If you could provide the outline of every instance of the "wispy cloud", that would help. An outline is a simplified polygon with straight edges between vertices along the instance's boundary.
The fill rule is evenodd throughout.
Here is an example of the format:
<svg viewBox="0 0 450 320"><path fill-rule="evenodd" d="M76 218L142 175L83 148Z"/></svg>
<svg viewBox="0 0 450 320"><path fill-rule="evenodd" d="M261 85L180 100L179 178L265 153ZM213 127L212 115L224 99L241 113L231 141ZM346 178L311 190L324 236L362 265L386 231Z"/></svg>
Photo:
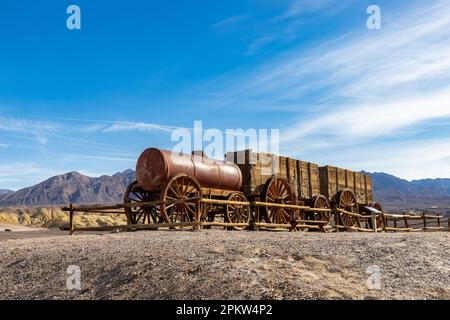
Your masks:
<svg viewBox="0 0 450 320"><path fill-rule="evenodd" d="M450 118L450 87L444 91L423 96L411 96L392 102L388 102L384 104L377 104L361 105L346 107L341 107L337 109L304 121L300 121L291 128L283 132L282 140L286 142L290 142L310 136L316 136L332 140L346 141L350 143L356 139L376 138L382 136L386 136L393 135L401 129L427 121L444 117Z"/></svg>
<svg viewBox="0 0 450 320"><path fill-rule="evenodd" d="M442 137L440 138L425 139L379 143L377 146L371 145L356 145L352 148L346 149L344 153L330 151L323 155L323 160L332 157L336 165L345 165L357 170L363 169L371 172L381 171L388 172L408 180L426 178L437 178L450 177L450 137Z"/></svg>
<svg viewBox="0 0 450 320"><path fill-rule="evenodd" d="M248 15L235 15L226 18L218 22L215 23L210 27L221 31L226 31L230 29L232 27L248 19Z"/></svg>
<svg viewBox="0 0 450 320"><path fill-rule="evenodd" d="M309 13L329 7L329 5L336 1L328 0L296 0L291 2L290 1L288 8L282 14L278 16L273 19L274 21L288 19L296 17L303 14Z"/></svg>
<svg viewBox="0 0 450 320"><path fill-rule="evenodd" d="M261 69L243 76L242 82L237 85L233 93L249 97L288 102L297 101L313 94L322 96L316 98L316 102L325 102L340 98L357 98L372 99L381 94L392 94L392 87L396 86L403 91L411 89L402 87L419 80L424 84L431 80L447 76L450 69L450 49L448 45L450 37L450 7L443 0L433 5L407 13L402 12L403 16L394 16L386 23L381 31L370 33L362 27L362 31L349 33L309 51L301 50L290 50L272 63L265 64ZM321 90L327 90L325 95Z"/></svg>
<svg viewBox="0 0 450 320"><path fill-rule="evenodd" d="M4 164L0 164L0 188L15 188L12 186L18 185L22 186L31 185L55 175L62 174L63 172L58 170L48 169L50 168L43 167L36 163L22 162L13 162L15 163Z"/></svg>
<svg viewBox="0 0 450 320"><path fill-rule="evenodd" d="M172 132L174 129L179 127L174 127L156 124L147 123L139 122L141 123L125 122L118 122L120 123L115 123L101 130L101 131L106 133L110 132L125 131L157 131Z"/></svg>
<svg viewBox="0 0 450 320"><path fill-rule="evenodd" d="M48 135L56 132L59 128L57 124L49 122L44 121L40 121L18 118L12 118L0 117L0 131L23 134L25 135L34 137L39 143L43 145L48 142Z"/></svg>

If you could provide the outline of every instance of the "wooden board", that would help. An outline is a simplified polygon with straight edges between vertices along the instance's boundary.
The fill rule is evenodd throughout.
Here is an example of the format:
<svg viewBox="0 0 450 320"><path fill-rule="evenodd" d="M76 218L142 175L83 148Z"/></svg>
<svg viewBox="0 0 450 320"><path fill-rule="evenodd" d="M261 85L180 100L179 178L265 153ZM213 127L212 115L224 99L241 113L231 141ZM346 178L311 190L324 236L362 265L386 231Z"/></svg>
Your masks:
<svg viewBox="0 0 450 320"><path fill-rule="evenodd" d="M347 189L347 177L346 170L341 168L337 168L337 183L338 191L339 191Z"/></svg>
<svg viewBox="0 0 450 320"><path fill-rule="evenodd" d="M309 174L310 192L309 197L312 197L320 194L320 186L319 171L319 167L318 165L313 163L309 163L308 165L309 169Z"/></svg>
<svg viewBox="0 0 450 320"><path fill-rule="evenodd" d="M243 184L242 191L247 195L256 196L262 193L264 184L274 175L278 175L286 179L289 183L298 200L308 199L315 195L320 193L319 169L318 165L303 161L300 161L292 158L265 153L256 153L249 150L227 153L226 159L235 163L240 167L243 177Z"/></svg>
<svg viewBox="0 0 450 320"><path fill-rule="evenodd" d="M354 176L353 171L347 170L346 171L346 182L347 188L353 191L355 186L354 180Z"/></svg>
<svg viewBox="0 0 450 320"><path fill-rule="evenodd" d="M366 174L364 175L365 179L366 195L366 202L367 204L373 202L373 190L372 177Z"/></svg>
<svg viewBox="0 0 450 320"><path fill-rule="evenodd" d="M320 187L321 194L328 198L331 201L338 191L337 174L337 168L335 167L329 166L319 167Z"/></svg>

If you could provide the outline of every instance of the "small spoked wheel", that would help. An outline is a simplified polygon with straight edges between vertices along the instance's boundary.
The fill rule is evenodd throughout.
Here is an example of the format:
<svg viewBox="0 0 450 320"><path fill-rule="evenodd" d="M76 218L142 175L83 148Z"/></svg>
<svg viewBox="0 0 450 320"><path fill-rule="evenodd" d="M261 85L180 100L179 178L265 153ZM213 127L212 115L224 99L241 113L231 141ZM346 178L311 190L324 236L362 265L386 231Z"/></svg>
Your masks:
<svg viewBox="0 0 450 320"><path fill-rule="evenodd" d="M328 200L325 196L322 195L318 195L314 197L312 202L313 206L312 207L316 209L331 209L330 204ZM311 218L315 221L321 221L329 223L331 216L331 212L329 211L324 211L318 210L320 211L312 211L312 213Z"/></svg>
<svg viewBox="0 0 450 320"><path fill-rule="evenodd" d="M295 196L290 185L287 180L281 177L275 176L267 181L264 187L262 197L263 201L268 203L281 204L295 204ZM291 220L295 213L295 209L290 208L274 207L266 206L268 207L263 207L264 218L267 223L280 224L289 224Z"/></svg>
<svg viewBox="0 0 450 320"><path fill-rule="evenodd" d="M377 229L380 229L384 227L384 223L383 210L381 204L376 202L372 202L368 204L370 205L369 206L381 212L381 214L378 214L376 218L376 221ZM372 219L369 218L367 222L369 228L372 229L373 227L372 223Z"/></svg>
<svg viewBox="0 0 450 320"><path fill-rule="evenodd" d="M337 207L348 212L357 214L359 213L358 204L356 197L351 190L343 190L338 193L337 198ZM356 217L340 212L339 213L339 219L342 225L348 227L360 226L359 221Z"/></svg>
<svg viewBox="0 0 450 320"><path fill-rule="evenodd" d="M167 182L165 184L162 189L161 196L161 212L166 223L184 223L195 222L195 216L198 211L197 205L199 205L197 200L201 198L202 194L202 188L196 179L185 174L181 174L174 177Z"/></svg>
<svg viewBox="0 0 450 320"><path fill-rule="evenodd" d="M135 207L126 207L125 212L127 219L127 224L142 224L161 223L163 220L161 213L158 207L154 206L149 207L145 206L137 206ZM138 204L142 203L155 201L155 196L151 193L147 192L137 185L137 181L133 181L127 188L124 195L124 204Z"/></svg>
<svg viewBox="0 0 450 320"><path fill-rule="evenodd" d="M234 205L226 205L226 212L225 218L228 223L250 223L250 211L247 205L232 204ZM239 192L233 192L228 196L228 200L230 201L243 202L247 202L247 198L243 193ZM245 227L238 226L233 229L240 230L245 229Z"/></svg>

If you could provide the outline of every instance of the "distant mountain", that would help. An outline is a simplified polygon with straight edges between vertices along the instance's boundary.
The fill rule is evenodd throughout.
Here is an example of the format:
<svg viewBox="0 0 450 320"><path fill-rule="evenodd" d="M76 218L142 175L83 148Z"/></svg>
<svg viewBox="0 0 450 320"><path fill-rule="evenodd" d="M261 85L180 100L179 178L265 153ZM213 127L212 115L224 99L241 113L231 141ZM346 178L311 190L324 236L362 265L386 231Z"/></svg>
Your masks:
<svg viewBox="0 0 450 320"><path fill-rule="evenodd" d="M82 204L105 203L114 203L121 202L126 188L134 179L135 175L133 170L126 170L126 171L114 174L113 176L102 176L98 178L94 178L83 175L77 172L72 172L50 178L34 186L23 189L13 193L6 194L0 198L0 206L4 206L24 205L28 206L47 205L56 205L73 203Z"/></svg>
<svg viewBox="0 0 450 320"><path fill-rule="evenodd" d="M384 208L390 210L411 209L440 211L445 211L450 212L450 179L429 179L409 181L384 173L372 173L373 181L374 196L375 200L383 204Z"/></svg>
<svg viewBox="0 0 450 320"><path fill-rule="evenodd" d="M0 189L0 196L11 193L15 192L14 191L6 189Z"/></svg>

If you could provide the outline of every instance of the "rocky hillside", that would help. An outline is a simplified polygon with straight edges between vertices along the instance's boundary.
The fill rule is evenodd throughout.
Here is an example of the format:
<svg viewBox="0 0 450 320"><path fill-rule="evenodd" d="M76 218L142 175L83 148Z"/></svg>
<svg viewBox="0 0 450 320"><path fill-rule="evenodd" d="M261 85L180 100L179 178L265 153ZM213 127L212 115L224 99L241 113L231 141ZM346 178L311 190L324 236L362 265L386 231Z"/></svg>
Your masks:
<svg viewBox="0 0 450 320"><path fill-rule="evenodd" d="M129 183L134 180L134 170L126 170L126 171L114 174L113 176L103 176L96 178L89 177L76 172L72 172L50 178L34 186L20 190L16 192L7 194L0 198L0 206L12 206L23 205L28 206L65 204L72 203L82 204L97 203L115 203L121 201L124 192Z"/></svg>

